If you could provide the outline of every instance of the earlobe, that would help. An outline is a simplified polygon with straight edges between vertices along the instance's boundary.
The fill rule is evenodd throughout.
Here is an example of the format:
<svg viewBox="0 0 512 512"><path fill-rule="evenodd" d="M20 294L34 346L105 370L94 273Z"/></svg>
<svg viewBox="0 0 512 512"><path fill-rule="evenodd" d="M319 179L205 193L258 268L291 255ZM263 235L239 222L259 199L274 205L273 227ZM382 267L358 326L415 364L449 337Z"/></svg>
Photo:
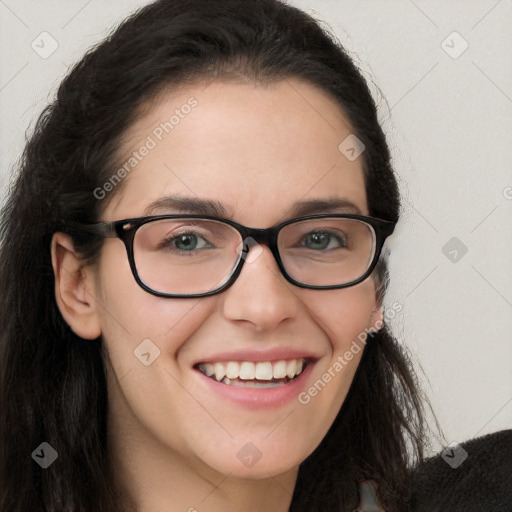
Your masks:
<svg viewBox="0 0 512 512"><path fill-rule="evenodd" d="M83 266L83 264L75 250L73 242L69 235L58 232L53 235L51 245L52 264L55 278L55 296L58 307L65 321L76 334L85 339L97 339L101 333L99 318L95 305L91 275Z"/></svg>

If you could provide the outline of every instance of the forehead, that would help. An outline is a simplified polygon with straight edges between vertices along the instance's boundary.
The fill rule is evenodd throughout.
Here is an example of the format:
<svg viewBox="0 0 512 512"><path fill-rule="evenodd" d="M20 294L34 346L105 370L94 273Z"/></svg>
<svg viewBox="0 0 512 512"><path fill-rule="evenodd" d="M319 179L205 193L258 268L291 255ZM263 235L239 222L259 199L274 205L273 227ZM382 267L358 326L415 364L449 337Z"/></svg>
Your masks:
<svg viewBox="0 0 512 512"><path fill-rule="evenodd" d="M301 201L342 199L353 204L362 213L367 213L367 208L361 157L351 161L337 148L353 132L350 122L339 106L328 94L308 83L295 79L287 79L264 86L248 83L220 82L186 87L160 97L128 130L119 149L118 160L121 165L131 160L133 165L127 165L122 189L108 205L105 215L109 220L147 214L148 206L167 196L185 196L224 204L225 216L254 226L271 224L285 219L288 212Z"/></svg>

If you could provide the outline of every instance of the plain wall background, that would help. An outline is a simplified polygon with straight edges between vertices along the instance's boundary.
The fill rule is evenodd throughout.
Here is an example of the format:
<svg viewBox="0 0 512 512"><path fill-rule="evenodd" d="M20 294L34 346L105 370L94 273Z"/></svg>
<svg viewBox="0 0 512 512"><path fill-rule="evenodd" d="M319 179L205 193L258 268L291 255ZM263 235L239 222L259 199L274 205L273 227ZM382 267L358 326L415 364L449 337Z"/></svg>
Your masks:
<svg viewBox="0 0 512 512"><path fill-rule="evenodd" d="M421 364L420 376L449 444L512 426L512 84L512 0L458 0L453 2L408 0L295 0L290 2L329 24L369 80L381 110L380 116L390 142L403 198L403 215L391 242L390 270L391 284L385 304L401 303L404 310L390 323L396 335L415 355L416 365ZM111 28L133 10L149 2L142 0L0 0L0 139L0 200L4 198L25 139L41 110L51 100L69 65L79 60L87 48L103 39ZM39 45L39 53L51 50L52 40L41 32L48 32L59 45L50 56L40 56L30 45Z"/></svg>

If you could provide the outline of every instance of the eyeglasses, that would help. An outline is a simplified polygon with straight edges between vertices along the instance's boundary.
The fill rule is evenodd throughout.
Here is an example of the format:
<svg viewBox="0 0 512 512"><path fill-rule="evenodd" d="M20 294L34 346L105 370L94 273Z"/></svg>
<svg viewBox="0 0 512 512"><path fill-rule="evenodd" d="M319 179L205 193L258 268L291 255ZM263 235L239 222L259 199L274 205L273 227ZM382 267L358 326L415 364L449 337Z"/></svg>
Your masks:
<svg viewBox="0 0 512 512"><path fill-rule="evenodd" d="M314 289L333 289L353 286L365 280L377 265L385 239L392 234L396 223L366 216L347 214L316 214L290 219L267 229L249 228L228 219L201 215L170 214L149 216L79 226L84 230L99 238L118 237L124 242L134 279L144 290L156 296L182 298L207 296L219 293L234 283L246 261L250 263L262 252L261 244L268 246L285 278L296 286Z"/></svg>

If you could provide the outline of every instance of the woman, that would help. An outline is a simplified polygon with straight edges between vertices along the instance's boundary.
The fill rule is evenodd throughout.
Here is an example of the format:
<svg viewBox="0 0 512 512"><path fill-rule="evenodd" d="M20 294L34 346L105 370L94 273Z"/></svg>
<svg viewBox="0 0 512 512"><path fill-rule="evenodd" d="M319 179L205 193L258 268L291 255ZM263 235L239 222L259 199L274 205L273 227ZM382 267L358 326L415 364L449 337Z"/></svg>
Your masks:
<svg viewBox="0 0 512 512"><path fill-rule="evenodd" d="M385 511L406 510L410 466L423 457L424 422L420 396L407 358L386 327L382 306L387 273L381 250L399 217L399 195L386 140L377 120L376 108L364 79L340 45L308 15L277 0L240 1L159 0L126 20L105 42L89 52L61 83L56 101L44 111L25 150L19 176L2 215L0 272L1 306L1 510L24 511L158 511L334 511L364 509L361 483L371 479Z"/></svg>

